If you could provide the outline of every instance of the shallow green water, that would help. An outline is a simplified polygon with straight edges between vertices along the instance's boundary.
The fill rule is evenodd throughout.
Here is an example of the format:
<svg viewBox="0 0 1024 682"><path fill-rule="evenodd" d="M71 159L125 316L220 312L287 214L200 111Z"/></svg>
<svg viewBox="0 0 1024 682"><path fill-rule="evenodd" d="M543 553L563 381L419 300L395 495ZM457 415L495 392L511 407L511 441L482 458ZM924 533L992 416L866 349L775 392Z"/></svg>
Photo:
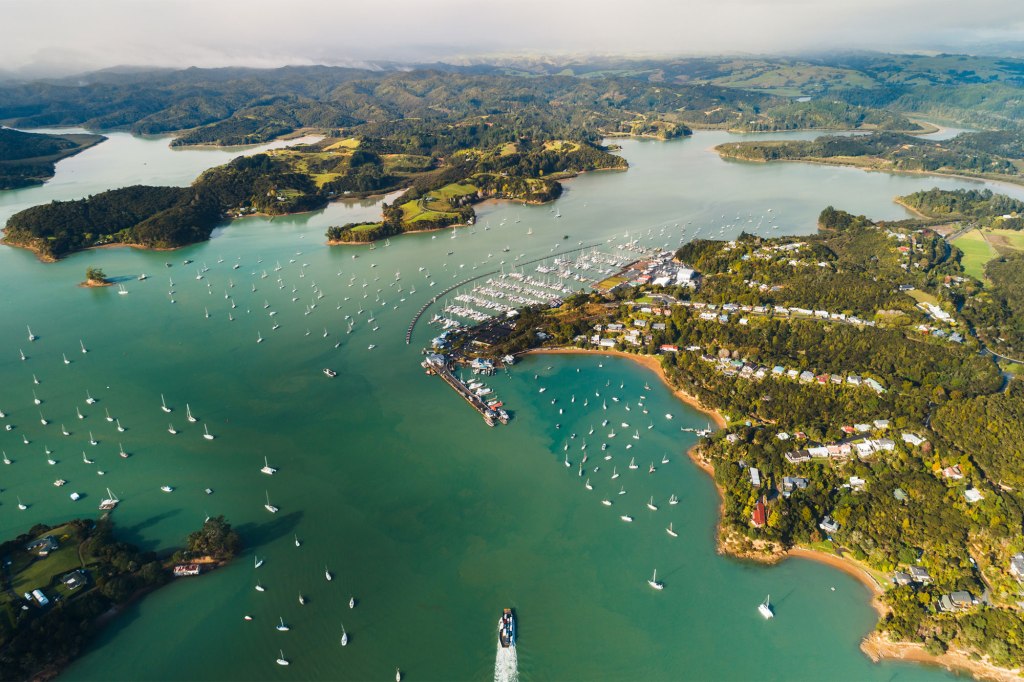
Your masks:
<svg viewBox="0 0 1024 682"><path fill-rule="evenodd" d="M91 515L109 485L123 501L114 516L127 538L153 550L174 547L209 514L225 514L242 532L250 549L236 564L203 579L183 580L145 599L103 633L94 649L64 673L67 679L392 679L397 665L408 679L487 679L493 675L496 621L502 607L515 606L520 624L519 666L522 679L932 679L944 674L917 666L871 664L856 647L874 621L865 587L832 569L797 559L767 570L720 558L714 552L715 490L683 454L694 438L678 429L706 425L706 418L678 403L652 374L622 359L538 356L488 381L516 415L512 425L490 429L442 383L419 368L419 349L435 332L422 322L410 347L403 342L409 319L433 291L523 253L530 257L631 232L657 245L693 236L729 236L769 215L782 226L771 233L807 233L826 203L879 218L905 215L890 197L930 186L952 187L981 184L795 164L772 166L724 162L707 149L731 136L707 132L673 143L625 142L630 172L589 174L569 183L556 220L548 207L484 205L476 229L395 238L389 247L325 247L325 226L376 216L375 203L334 204L324 212L283 219L239 220L209 242L169 254L103 249L44 266L24 251L0 248L0 405L16 428L0 439L13 464L1 468L0 530L5 538L38 523ZM0 194L0 219L28 203L83 195L126 183L125 165L145 159L146 182L183 183L227 152L166 150L164 141L118 137L61 164L51 186ZM129 295L75 287L89 264L122 278ZM576 473L584 437L588 444L593 492ZM770 592L778 617L766 624L755 607ZM645 584L654 567L667 588L658 594ZM272 478L259 473L265 455L280 472ZM306 316L315 283L325 296ZM337 644L343 622L352 639L345 650ZM106 409L127 428L121 434L104 418ZM286 669L273 664L280 648L292 662ZM184 418L186 401L201 421L190 425ZM281 513L263 510L265 490ZM286 634L273 630L279 616L292 627ZM334 381L320 374L325 365L339 371ZM175 411L160 411L160 393ZM59 464L47 466L44 445ZM117 457L119 440L132 457ZM634 453L641 469L625 468ZM671 520L679 538L664 533ZM40 339L27 341L26 324ZM216 440L200 437L205 424ZM253 553L266 560L254 570ZM356 320L348 335L345 314Z"/></svg>

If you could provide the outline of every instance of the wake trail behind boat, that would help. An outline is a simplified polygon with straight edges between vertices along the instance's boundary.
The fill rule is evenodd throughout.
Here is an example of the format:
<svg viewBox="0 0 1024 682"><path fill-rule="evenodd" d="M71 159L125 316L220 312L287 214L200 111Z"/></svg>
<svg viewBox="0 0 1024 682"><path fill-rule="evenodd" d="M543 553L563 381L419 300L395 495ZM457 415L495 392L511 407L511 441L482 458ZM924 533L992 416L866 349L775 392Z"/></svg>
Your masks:
<svg viewBox="0 0 1024 682"><path fill-rule="evenodd" d="M518 682L518 668L516 646L502 647L499 642L497 649L494 673L494 682Z"/></svg>

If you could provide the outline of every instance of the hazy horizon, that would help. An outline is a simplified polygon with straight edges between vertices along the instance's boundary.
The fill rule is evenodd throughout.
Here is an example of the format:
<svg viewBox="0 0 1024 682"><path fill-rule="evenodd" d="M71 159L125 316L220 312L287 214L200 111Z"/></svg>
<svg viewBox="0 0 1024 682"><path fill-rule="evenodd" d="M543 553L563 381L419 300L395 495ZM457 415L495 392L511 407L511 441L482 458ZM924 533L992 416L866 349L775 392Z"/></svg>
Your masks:
<svg viewBox="0 0 1024 682"><path fill-rule="evenodd" d="M1024 4L1009 0L979 0L969 5L936 6L932 0L833 0L825 3L808 0L690 0L684 4L667 0L640 0L629 4L576 0L520 0L513 4L485 6L466 0L392 0L384 11L369 3L297 0L286 5L265 0L99 0L87 3L58 0L49 3L17 2L6 7L4 40L0 42L0 70L27 77L72 74L118 66L166 67L277 66L317 64L364 67L375 62L456 62L491 56L695 56L719 54L796 55L814 52L858 50L892 52L960 51L984 54L985 46L1020 43L1024 47Z"/></svg>

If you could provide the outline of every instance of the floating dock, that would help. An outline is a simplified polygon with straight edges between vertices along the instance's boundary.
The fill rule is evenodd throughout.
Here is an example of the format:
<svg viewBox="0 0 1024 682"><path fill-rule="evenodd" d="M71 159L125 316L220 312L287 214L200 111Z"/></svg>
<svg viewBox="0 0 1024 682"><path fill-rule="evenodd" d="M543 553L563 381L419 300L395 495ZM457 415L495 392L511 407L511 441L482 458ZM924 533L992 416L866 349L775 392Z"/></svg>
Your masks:
<svg viewBox="0 0 1024 682"><path fill-rule="evenodd" d="M428 359L423 365L429 373L433 373L440 377L480 414L488 425L493 427L499 421L504 424L508 422L508 415L502 410L495 410L489 407L481 397L476 395L470 388L454 375L445 362L435 362Z"/></svg>

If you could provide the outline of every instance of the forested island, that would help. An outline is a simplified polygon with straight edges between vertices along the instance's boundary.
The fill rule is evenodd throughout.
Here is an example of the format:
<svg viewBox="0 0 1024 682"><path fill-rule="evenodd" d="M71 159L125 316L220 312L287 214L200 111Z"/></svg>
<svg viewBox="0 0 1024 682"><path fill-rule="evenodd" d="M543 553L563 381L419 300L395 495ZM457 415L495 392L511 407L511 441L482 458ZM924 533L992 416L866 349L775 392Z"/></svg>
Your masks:
<svg viewBox="0 0 1024 682"><path fill-rule="evenodd" d="M102 136L91 134L65 134L61 135L30 133L0 127L0 190L15 189L40 184L53 177L56 162L78 153L106 139Z"/></svg>
<svg viewBox="0 0 1024 682"><path fill-rule="evenodd" d="M170 581L174 575L195 575L231 560L241 549L241 539L222 516L206 519L201 529L189 535L184 548L169 556L158 556L117 539L113 522L106 516L98 521L76 519L55 527L39 524L20 536L0 544L0 556L7 567L3 574L2 611L0 618L0 677L5 680L50 679L81 654L98 631L128 604Z"/></svg>
<svg viewBox="0 0 1024 682"><path fill-rule="evenodd" d="M928 140L901 133L877 133L861 136L824 136L811 141L769 141L720 144L716 149L722 157L750 161L768 162L781 160L814 162L857 167L874 170L960 175L993 179L1024 184L1021 168L1024 164L1024 133L1009 131L993 131L974 133L963 133L949 140Z"/></svg>
<svg viewBox="0 0 1024 682"><path fill-rule="evenodd" d="M722 429L703 439L690 455L713 475L722 495L719 551L757 561L778 562L795 547L844 559L880 593L878 632L864 643L872 655L915 652L951 666L1005 670L1024 668L1024 535L1024 486L1018 460L1024 444L1024 382L1010 376L1021 367L979 352L993 335L1016 333L1016 321L986 313L987 306L1012 295L1004 283L983 283L963 272L960 253L922 219L882 223L829 207L822 212L816 236L767 239L747 234L731 242L694 240L674 254L675 260L701 273L699 287L661 287L626 281L606 293L578 294L556 308L526 308L484 352L493 358L540 348L573 348L659 358L666 379L706 409L724 417ZM988 216L979 205L1001 212L1012 200L985 194L939 197L933 189L930 205L965 200L964 212ZM452 347L479 353L471 330Z"/></svg>

